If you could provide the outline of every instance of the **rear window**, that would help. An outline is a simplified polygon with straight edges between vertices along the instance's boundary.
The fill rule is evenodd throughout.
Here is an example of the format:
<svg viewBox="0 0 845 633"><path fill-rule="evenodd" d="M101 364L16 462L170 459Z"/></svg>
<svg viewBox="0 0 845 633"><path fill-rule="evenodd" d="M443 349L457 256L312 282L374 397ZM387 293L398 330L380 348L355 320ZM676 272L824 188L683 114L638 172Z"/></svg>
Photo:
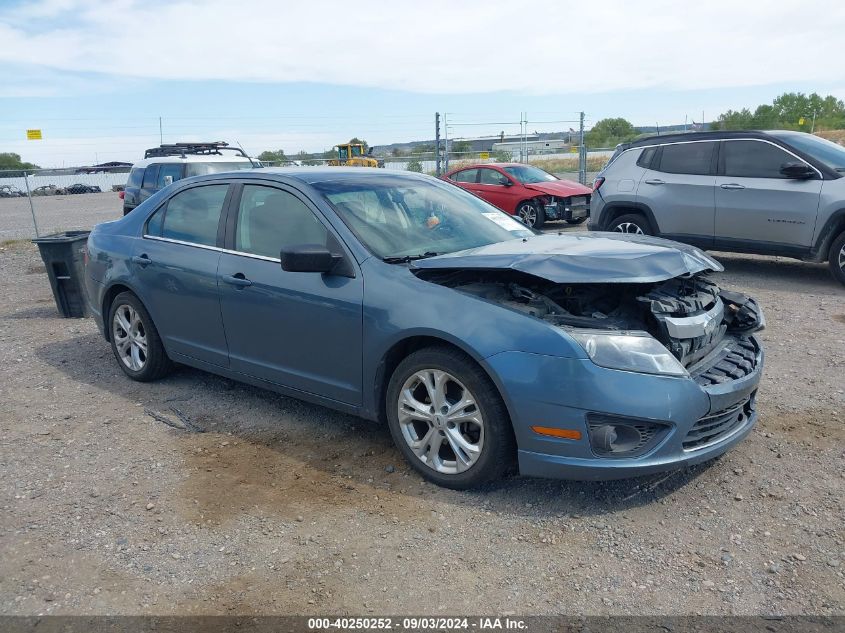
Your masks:
<svg viewBox="0 0 845 633"><path fill-rule="evenodd" d="M133 168L130 172L126 185L126 187L140 188L142 184L143 180L144 170L143 168Z"/></svg>
<svg viewBox="0 0 845 633"><path fill-rule="evenodd" d="M641 154L636 163L639 166L647 169L650 168L654 156L657 151L657 147L649 147L644 150Z"/></svg>
<svg viewBox="0 0 845 633"><path fill-rule="evenodd" d="M468 169L457 172L450 177L454 182L467 183L475 183L477 179L478 169Z"/></svg>
<svg viewBox="0 0 845 633"><path fill-rule="evenodd" d="M711 162L715 146L715 142L691 142L674 144L663 146L657 170L662 172L679 174L702 175L711 174Z"/></svg>
<svg viewBox="0 0 845 633"><path fill-rule="evenodd" d="M198 163L188 163L186 166L186 177L211 174L248 169L253 169L254 167L249 161L238 161L236 162L220 162Z"/></svg>

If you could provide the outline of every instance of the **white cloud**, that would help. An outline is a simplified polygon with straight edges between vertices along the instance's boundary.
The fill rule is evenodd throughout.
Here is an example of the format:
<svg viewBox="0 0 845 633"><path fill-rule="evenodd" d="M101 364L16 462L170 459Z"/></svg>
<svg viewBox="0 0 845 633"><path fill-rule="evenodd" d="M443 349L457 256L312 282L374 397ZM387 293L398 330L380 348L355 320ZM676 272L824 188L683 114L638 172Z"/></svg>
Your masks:
<svg viewBox="0 0 845 633"><path fill-rule="evenodd" d="M840 60L845 59L845 2L807 0L799 6L767 0L715 1L694 6L670 0L584 2L529 0L518 3L494 3L484 0L410 2L375 0L308 2L280 2L276 0L130 1L45 0L0 11L0 62L34 64L54 69L160 79L211 79L282 82L303 81L388 88L427 93L473 93L505 90L535 94L598 92L643 88L686 89L751 86L794 81L835 83L845 78Z"/></svg>

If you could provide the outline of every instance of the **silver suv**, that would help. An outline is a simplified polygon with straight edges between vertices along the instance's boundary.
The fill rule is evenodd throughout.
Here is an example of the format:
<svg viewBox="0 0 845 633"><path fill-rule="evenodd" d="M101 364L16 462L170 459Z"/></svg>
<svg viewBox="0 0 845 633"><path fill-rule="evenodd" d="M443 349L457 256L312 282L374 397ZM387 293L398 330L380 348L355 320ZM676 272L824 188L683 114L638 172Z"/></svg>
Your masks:
<svg viewBox="0 0 845 633"><path fill-rule="evenodd" d="M724 131L656 136L621 145L595 180L589 229L657 235L707 249L785 256L816 262L828 261L834 277L845 285L845 148L810 134L789 131L753 132Z"/></svg>

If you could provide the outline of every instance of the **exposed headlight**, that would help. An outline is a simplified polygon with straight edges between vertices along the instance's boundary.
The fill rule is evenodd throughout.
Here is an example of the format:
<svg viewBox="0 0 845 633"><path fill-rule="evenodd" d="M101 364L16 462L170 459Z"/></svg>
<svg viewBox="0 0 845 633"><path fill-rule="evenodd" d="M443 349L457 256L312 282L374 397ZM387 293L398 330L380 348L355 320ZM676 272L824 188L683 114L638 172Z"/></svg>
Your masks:
<svg viewBox="0 0 845 633"><path fill-rule="evenodd" d="M646 332L635 332L630 331L620 332L571 328L564 330L580 344L595 364L607 368L651 374L675 376L687 376L688 372L672 354L658 341Z"/></svg>

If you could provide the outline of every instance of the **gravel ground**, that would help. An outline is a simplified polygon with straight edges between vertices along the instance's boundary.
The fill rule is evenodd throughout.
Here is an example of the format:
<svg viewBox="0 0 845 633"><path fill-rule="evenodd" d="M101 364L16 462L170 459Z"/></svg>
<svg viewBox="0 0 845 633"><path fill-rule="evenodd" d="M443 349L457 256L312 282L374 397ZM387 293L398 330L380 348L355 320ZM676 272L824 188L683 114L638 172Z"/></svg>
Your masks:
<svg viewBox="0 0 845 633"><path fill-rule="evenodd" d="M122 216L122 201L115 192L108 191L100 193L53 196L34 196L32 200L40 235L66 230L82 229L86 230L98 223L116 219ZM34 238L35 236L29 198L0 198L0 241Z"/></svg>
<svg viewBox="0 0 845 633"><path fill-rule="evenodd" d="M759 394L760 424L744 442L721 459L685 472L613 483L558 482L515 477L482 491L454 492L428 485L406 467L384 427L186 368L155 384L137 384L124 377L92 321L58 319L37 251L27 243L0 245L0 550L0 614L327 614L511 614L841 614L845 613L845 519L843 430L845 395L845 290L833 282L825 267L779 259L726 255L719 283L755 294L767 312L767 369ZM203 433L174 429L149 414L178 422L180 415Z"/></svg>

